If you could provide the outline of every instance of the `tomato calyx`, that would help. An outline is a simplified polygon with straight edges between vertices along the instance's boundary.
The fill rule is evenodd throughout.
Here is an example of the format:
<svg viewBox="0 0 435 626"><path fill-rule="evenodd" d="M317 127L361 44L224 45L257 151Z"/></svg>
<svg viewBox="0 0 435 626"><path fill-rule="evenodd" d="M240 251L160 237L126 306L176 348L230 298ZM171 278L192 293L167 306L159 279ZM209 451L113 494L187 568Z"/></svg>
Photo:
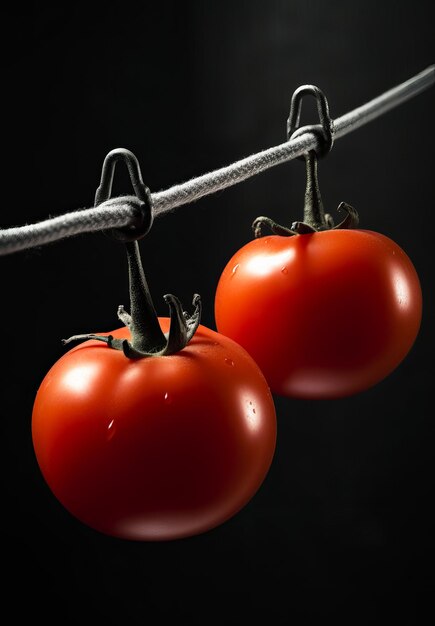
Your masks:
<svg viewBox="0 0 435 626"><path fill-rule="evenodd" d="M297 221L293 222L290 228L277 223L270 218L265 216L260 216L256 218L252 224L252 228L256 239L264 236L263 229L265 227L269 229L273 234L283 236L290 236L307 234L326 230L347 229L352 229L357 227L359 222L359 217L355 208L345 202L341 202L337 208L338 213L346 213L344 218L339 224L335 225L331 214L325 214L327 226L320 228L316 228L306 221Z"/></svg>
<svg viewBox="0 0 435 626"><path fill-rule="evenodd" d="M263 236L262 229L267 226L275 235L290 236L334 229L341 229L356 228L359 221L357 211L345 202L341 202L337 210L346 213L345 218L336 226L330 213L325 213L319 186L317 166L319 157L325 156L331 150L333 143L333 121L329 114L329 107L326 97L320 89L313 85L303 85L293 92L287 126L287 140L293 139L299 136L309 134L314 136L316 140L316 148L308 151L301 157L305 160L306 168L306 184L303 220L293 222L290 227L283 226L264 216L260 216L254 220L252 227L256 238ZM298 127L300 119L302 99L305 95L315 96L320 124Z"/></svg>
<svg viewBox="0 0 435 626"><path fill-rule="evenodd" d="M201 314L201 302L199 294L194 294L193 303L195 307L194 313L190 315L182 309L182 305L177 297L171 294L168 294L163 297L169 305L170 309L170 329L169 333L162 333L164 340L164 344L160 349L148 350L140 350L134 346L134 342L131 342L126 339L118 339L113 337L113 335L103 336L90 333L90 334L75 335L67 339L61 340L64 345L77 340L98 340L103 342L113 349L121 350L127 358L133 359L156 356L166 356L174 354L183 349L194 335L199 325ZM118 318L132 331L131 316L127 313L121 304L118 308Z"/></svg>
<svg viewBox="0 0 435 626"><path fill-rule="evenodd" d="M325 213L321 196L318 179L317 166L317 156L315 151L310 151L304 156L306 164L306 188L305 193L304 216L303 220L293 222L290 227L283 226L264 216L257 217L252 224L255 238L263 237L263 228L266 227L274 234L285 236L290 236L307 234L320 231L340 229L350 229L358 227L359 219L357 211L349 204L341 202L336 210L346 214L344 218L339 224L335 225L333 217L329 213Z"/></svg>
<svg viewBox="0 0 435 626"><path fill-rule="evenodd" d="M201 316L201 299L198 293L193 296L194 312L190 314L183 310L180 300L172 294L167 294L163 297L170 310L170 327L168 333L164 333L161 329L148 287L140 257L139 248L137 242L126 242L129 272L131 315L126 311L123 305L118 306L117 317L130 330L131 340L115 338L111 335L84 334L76 335L61 341L64 345L73 341L94 339L106 343L110 348L122 351L127 358L134 359L155 356L165 356L175 354L184 348L194 335L199 325Z"/></svg>
<svg viewBox="0 0 435 626"><path fill-rule="evenodd" d="M152 223L152 203L150 191L144 186L136 157L130 151L123 149L115 149L107 155L103 165L101 183L96 194L96 205L110 198L115 164L119 160L123 160L127 165L134 189L141 204L141 208L144 215L142 228L129 228L118 230L113 234L115 238L124 242L126 250L128 263L130 306L130 314L125 310L123 305L118 306L118 318L130 331L132 340L115 338L111 335L84 334L76 335L61 341L64 345L73 341L93 339L104 342L111 348L122 351L127 358L134 359L155 356L165 356L175 354L184 348L194 335L199 325L201 316L201 299L198 293L193 296L193 314L184 311L181 303L177 297L172 294L167 294L163 297L170 310L170 325L169 332L165 334L161 329L144 272L137 240L149 231Z"/></svg>

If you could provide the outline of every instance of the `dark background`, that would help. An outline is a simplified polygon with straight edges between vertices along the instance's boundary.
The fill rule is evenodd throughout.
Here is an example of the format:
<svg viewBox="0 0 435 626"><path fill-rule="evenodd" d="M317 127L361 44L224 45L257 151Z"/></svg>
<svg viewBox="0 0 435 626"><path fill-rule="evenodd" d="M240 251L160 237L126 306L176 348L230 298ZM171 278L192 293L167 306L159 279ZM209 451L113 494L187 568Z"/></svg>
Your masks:
<svg viewBox="0 0 435 626"><path fill-rule="evenodd" d="M433 160L435 93L433 88L339 141L319 169L324 202L332 211L343 199L359 209L362 226L389 235L410 255L421 278L425 307L421 331L409 356L389 378L365 393L342 401L306 402L277 398L278 444L272 467L261 489L240 513L220 527L201 536L168 543L130 543L102 536L77 522L55 500L39 473L31 443L31 413L35 393L48 368L65 352L59 340L74 333L116 328L116 307L128 300L123 247L101 234L87 234L0 259L2 310L1 529L2 613L10 606L17 620L29 609L33 618L60 624L251 624L312 624L328 619L349 624L375 623L426 624L433 623L434 497L433 359ZM2 14L2 133L3 171L1 221L3 227L30 223L92 204L105 154L114 147L128 147L139 158L146 184L155 192L283 141L291 93L301 83L314 83L324 90L335 118L416 74L435 61L431 1L305 1L197 2L90 4L76 2L48 9L40 2ZM301 216L304 187L303 165L295 160L159 219L140 247L159 314L166 315L163 293L174 292L187 304L195 291L203 294L203 323L214 328L213 297L219 275L231 255L251 238L250 222L261 213L287 223ZM130 192L128 180L119 166L114 192ZM315 112L306 107L307 123Z"/></svg>

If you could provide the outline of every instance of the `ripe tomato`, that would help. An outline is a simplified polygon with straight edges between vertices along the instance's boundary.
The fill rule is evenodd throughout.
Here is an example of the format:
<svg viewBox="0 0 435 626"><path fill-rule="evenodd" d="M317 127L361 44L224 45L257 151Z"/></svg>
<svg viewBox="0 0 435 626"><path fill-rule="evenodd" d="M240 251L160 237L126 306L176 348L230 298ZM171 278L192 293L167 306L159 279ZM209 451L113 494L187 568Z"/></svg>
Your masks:
<svg viewBox="0 0 435 626"><path fill-rule="evenodd" d="M393 371L409 351L417 335L421 321L422 301L420 283L414 267L404 251L390 239L378 233L364 230L332 230L292 236L269 236L251 241L235 254L225 268L218 284L215 305L215 317L218 330L241 344L259 364L273 392L285 396L306 399L323 399L349 396L373 386Z"/></svg>
<svg viewBox="0 0 435 626"><path fill-rule="evenodd" d="M175 355L128 360L123 353L95 340L88 341L70 350L48 372L37 393L32 418L32 432L35 453L43 476L57 498L78 519L100 532L130 540L164 540L180 538L207 531L231 517L249 501L265 478L274 454L276 435L275 409L269 388L259 368L245 350L231 340L199 325L198 330L187 346ZM111 332L115 338L130 337L127 327ZM160 318L161 329L166 332L169 326L169 318Z"/></svg>

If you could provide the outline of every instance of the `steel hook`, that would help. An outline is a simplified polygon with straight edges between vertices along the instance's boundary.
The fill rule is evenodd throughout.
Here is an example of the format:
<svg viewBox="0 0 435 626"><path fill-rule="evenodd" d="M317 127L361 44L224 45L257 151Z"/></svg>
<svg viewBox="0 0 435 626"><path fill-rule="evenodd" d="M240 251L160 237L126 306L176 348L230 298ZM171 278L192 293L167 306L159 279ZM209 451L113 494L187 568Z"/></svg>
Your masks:
<svg viewBox="0 0 435 626"><path fill-rule="evenodd" d="M116 165L118 161L124 162L127 166L131 182L137 198L140 201L138 209L136 223L126 227L118 229L112 229L110 232L115 238L124 242L137 240L145 236L152 226L153 218L151 194L149 190L143 182L142 176L139 163L135 155L130 151L124 148L118 148L111 151L107 154L103 163L100 184L96 191L94 205L97 206L111 197L114 174Z"/></svg>

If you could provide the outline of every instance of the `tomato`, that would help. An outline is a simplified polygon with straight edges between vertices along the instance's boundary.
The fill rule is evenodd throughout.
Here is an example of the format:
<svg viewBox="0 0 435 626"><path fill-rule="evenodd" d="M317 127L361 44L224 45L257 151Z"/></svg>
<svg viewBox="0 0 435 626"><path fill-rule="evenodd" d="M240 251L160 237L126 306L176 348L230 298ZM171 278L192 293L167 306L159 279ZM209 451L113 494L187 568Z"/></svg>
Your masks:
<svg viewBox="0 0 435 626"><path fill-rule="evenodd" d="M55 363L44 379L36 395L32 419L32 432L35 454L44 478L56 497L71 514L92 528L105 534L131 540L170 540L204 532L228 520L249 501L264 480L273 458L276 438L276 416L271 392L259 368L245 350L231 340L203 326L199 326L198 330L187 346L177 354L139 359L127 359L122 352L98 341L90 340L70 350ZM116 338L130 338L129 329L123 328L110 333ZM169 318L159 318L163 332L169 329Z"/></svg>
<svg viewBox="0 0 435 626"><path fill-rule="evenodd" d="M418 334L422 311L422 296L418 276L409 258L397 244L382 234L365 230L329 230L296 235L291 237L273 235L251 241L235 254L224 269L218 284L215 303L215 317L218 330L242 345L260 366L273 392L280 395L304 399L328 399L344 397L363 391L378 383L394 370L411 348Z"/></svg>

